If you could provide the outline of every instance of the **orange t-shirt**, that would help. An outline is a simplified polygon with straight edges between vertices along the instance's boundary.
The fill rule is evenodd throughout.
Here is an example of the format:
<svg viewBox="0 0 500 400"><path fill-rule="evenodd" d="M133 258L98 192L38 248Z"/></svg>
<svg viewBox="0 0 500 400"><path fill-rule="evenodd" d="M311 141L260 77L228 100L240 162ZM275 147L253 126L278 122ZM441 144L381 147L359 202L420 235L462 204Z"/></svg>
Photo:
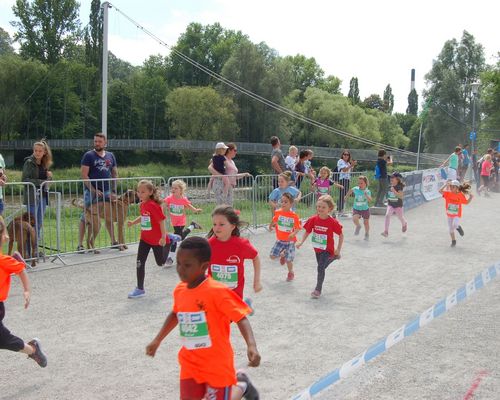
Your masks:
<svg viewBox="0 0 500 400"><path fill-rule="evenodd" d="M447 217L462 217L462 204L467 204L468 200L462 192L455 193L448 191L444 191L442 195L446 202L445 205Z"/></svg>
<svg viewBox="0 0 500 400"><path fill-rule="evenodd" d="M213 387L225 387L236 384L236 375L233 350L230 340L230 325L232 321L238 322L251 312L250 308L243 302L241 298L225 285L208 277L197 288L189 289L186 283L182 282L177 285L173 294L174 300L173 311L177 316L183 346L179 352L178 357L181 368L180 379L193 379L198 383L205 383Z"/></svg>
<svg viewBox="0 0 500 400"><path fill-rule="evenodd" d="M25 269L25 264L16 260L12 257L7 255L0 254L0 303L6 300L8 296L10 288L11 278L11 274L18 274Z"/></svg>
<svg viewBox="0 0 500 400"><path fill-rule="evenodd" d="M291 211L287 212L280 209L276 210L273 218L273 222L275 223L276 234L277 240L282 241L297 241L296 237L291 238L290 240L289 236L292 231L301 228L300 219L296 213Z"/></svg>

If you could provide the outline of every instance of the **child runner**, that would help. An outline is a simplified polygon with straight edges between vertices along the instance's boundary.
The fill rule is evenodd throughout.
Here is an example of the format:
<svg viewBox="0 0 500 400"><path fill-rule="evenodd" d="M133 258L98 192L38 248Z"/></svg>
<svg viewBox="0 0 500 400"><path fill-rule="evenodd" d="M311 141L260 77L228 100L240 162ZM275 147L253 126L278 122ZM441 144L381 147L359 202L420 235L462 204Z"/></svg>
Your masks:
<svg viewBox="0 0 500 400"><path fill-rule="evenodd" d="M140 216L133 220L126 223L130 226L141 223L141 232L136 264L137 285L135 289L128 294L128 298L133 299L145 296L144 284L145 274L145 264L151 248L158 266L164 265L165 261L166 230L164 222L166 218L163 212L159 189L149 180L142 180L138 183L137 192L140 202Z"/></svg>
<svg viewBox="0 0 500 400"><path fill-rule="evenodd" d="M178 356L180 367L180 400L187 400L239 400L243 397L247 400L259 400L259 394L245 372L236 372L234 366L234 354L230 339L230 325L232 321L236 323L247 345L247 354L249 361L249 366L256 367L260 364L260 357L250 323L247 317L251 310L235 293L219 282L205 275L210 265L211 249L206 239L198 237L189 237L180 244L177 256L177 271L181 280L173 292L173 306L158 334L146 348L146 354L153 357L161 343L170 332L179 324L182 343Z"/></svg>
<svg viewBox="0 0 500 400"><path fill-rule="evenodd" d="M372 199L371 192L368 188L369 183L366 176L359 176L358 181L358 185L350 189L346 195L346 199L349 196L354 195L353 214L353 222L356 228L354 233L356 236L359 235L361 229L360 220L362 217L364 222L365 234L365 240L369 240L369 224L370 214L369 203Z"/></svg>
<svg viewBox="0 0 500 400"><path fill-rule="evenodd" d="M488 192L489 190L490 182L490 178L491 172L493 168L492 158L490 154L486 154L483 158L483 161L481 165L481 172L480 172L482 183L478 190L478 194L480 194L483 189L485 189L485 196L489 196Z"/></svg>
<svg viewBox="0 0 500 400"><path fill-rule="evenodd" d="M464 231L460 224L460 219L462 215L462 204L469 204L472 200L473 196L471 192L471 185L467 183L460 184L459 180L453 180L451 181L447 181L445 185L439 190L446 202L446 214L447 214L449 230L452 242L451 243L451 247L455 247L456 243L455 230L457 230L461 236L464 236ZM466 195L470 196L467 199Z"/></svg>
<svg viewBox="0 0 500 400"><path fill-rule="evenodd" d="M316 191L317 198L325 194L330 194L330 188L332 185L337 187L343 190L343 186L339 184L330 178L332 171L328 167L324 166L319 170L319 175L313 182L313 186Z"/></svg>
<svg viewBox="0 0 500 400"><path fill-rule="evenodd" d="M381 236L388 237L389 233L390 219L393 214L395 214L401 222L402 226L402 232L407 232L407 222L405 218L404 219L403 204L404 193L403 190L405 186L402 180L402 174L396 172L391 175L390 180L390 185L387 197L388 204L385 219L385 229Z"/></svg>
<svg viewBox="0 0 500 400"><path fill-rule="evenodd" d="M290 186L291 178L291 171L286 171L278 176L278 187L271 192L269 196L269 203L270 203L273 215L274 217L274 211L279 208L280 208L282 195L285 193L290 193L294 199L294 205L292 206L292 210L296 209L295 208L295 203L299 202L301 198L301 193L299 189L293 186Z"/></svg>
<svg viewBox="0 0 500 400"><path fill-rule="evenodd" d="M3 324L3 320L5 316L5 307L4 303L8 297L10 289L11 277L12 274L17 274L21 281L23 288L25 305L25 309L29 307L30 302L31 292L28 276L25 270L26 264L18 252L15 252L13 257L6 255L0 254L0 349L4 349L16 352L20 352L26 354L43 368L47 366L47 359L45 355L42 351L39 339L35 338L26 343L20 338L13 335ZM8 239L6 227L2 218L0 216L0 246Z"/></svg>
<svg viewBox="0 0 500 400"><path fill-rule="evenodd" d="M187 184L182 180L176 180L172 182L170 195L164 199L164 211L166 214L166 207L170 216L170 220L175 234L180 236L181 240L185 239L194 229L203 229L200 225L194 221L191 221L190 225L186 228L186 219L185 208L189 208L196 213L202 212L202 209L194 207L185 195ZM170 251L166 260L166 265L170 267L173 263L173 258L175 254L177 243L174 241L170 247Z"/></svg>
<svg viewBox="0 0 500 400"><path fill-rule="evenodd" d="M318 299L321 295L326 269L334 260L339 259L343 243L344 237L341 224L334 218L331 215L335 208L334 201L330 195L323 195L318 200L316 206L317 214L309 218L303 226L306 232L296 247L299 249L312 232L312 244L315 252L317 263L317 282L315 290L311 294L312 299ZM339 235L339 240L336 250L334 246L334 234Z"/></svg>
<svg viewBox="0 0 500 400"><path fill-rule="evenodd" d="M273 259L280 258L281 265L287 264L288 270L287 281L292 281L294 278L293 262L295 257L295 250L296 234L300 231L301 227L299 216L291 210L293 203L293 196L289 193L284 193L281 200L281 208L276 211L269 228L270 232L276 225L276 235L277 239L270 253L270 258Z"/></svg>
<svg viewBox="0 0 500 400"><path fill-rule="evenodd" d="M257 249L246 239L240 237L240 229L244 224L240 220L238 215L232 207L223 205L216 208L212 213L213 226L207 236L212 252L208 274L215 280L223 283L231 289L241 298L243 298L245 280L244 271L244 259L252 259L254 270L254 275L253 288L256 293L262 290L262 286L260 281L261 265ZM251 299L245 299L246 303L251 305Z"/></svg>

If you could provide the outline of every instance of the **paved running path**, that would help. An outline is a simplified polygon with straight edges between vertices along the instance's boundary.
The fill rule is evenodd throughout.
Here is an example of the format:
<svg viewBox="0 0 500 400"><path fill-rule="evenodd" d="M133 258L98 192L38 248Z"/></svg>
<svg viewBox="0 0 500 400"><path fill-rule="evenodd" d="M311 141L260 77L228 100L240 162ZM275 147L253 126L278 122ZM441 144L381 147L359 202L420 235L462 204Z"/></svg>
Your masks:
<svg viewBox="0 0 500 400"><path fill-rule="evenodd" d="M253 298L256 313L251 320L263 359L261 367L249 372L261 391L263 399L287 399L396 329L463 284L487 266L500 259L497 248L500 219L499 194L488 198L476 198L465 210L463 225L466 236L458 239L458 248L450 249L443 203L438 200L408 212L409 232L403 236L398 220L393 219L389 239L381 238L383 217L372 216L372 234L369 243L354 235L351 220L344 220L346 240L342 259L328 270L322 299L313 301L308 297L315 284L315 260L310 244L297 251L295 282L287 283L284 268L266 259L275 237L267 232L250 236L262 256L264 291L257 295L251 293L251 263L247 269L247 294ZM107 261L36 272L30 275L33 285L32 307L23 311L20 285L15 281L7 307L6 325L15 333L27 339L35 335L40 338L49 357L49 366L44 370L18 354L2 351L0 367L0 399L178 399L177 337L173 335L165 340L155 360L144 356L144 348L160 327L171 305L171 293L177 281L175 270L155 267L151 254L146 275L147 297L133 302L125 297L135 282L135 257L130 249L132 255ZM427 326L327 392L321 398L366 399L463 399L478 374L484 369L489 372L475 391L476 398L493 400L500 391L498 338L500 331L500 278L456 308ZM245 347L237 329L233 331L237 366L245 366ZM79 256L91 261L93 256Z"/></svg>

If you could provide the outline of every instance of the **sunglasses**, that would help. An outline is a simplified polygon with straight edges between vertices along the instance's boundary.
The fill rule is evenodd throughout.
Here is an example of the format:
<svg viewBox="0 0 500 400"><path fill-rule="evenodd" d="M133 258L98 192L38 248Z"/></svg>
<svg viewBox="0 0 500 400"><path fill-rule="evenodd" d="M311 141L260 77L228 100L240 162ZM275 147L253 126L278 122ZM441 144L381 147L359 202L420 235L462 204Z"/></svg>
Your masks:
<svg viewBox="0 0 500 400"><path fill-rule="evenodd" d="M350 154L349 153L346 153L342 154L342 156L350 156Z"/></svg>

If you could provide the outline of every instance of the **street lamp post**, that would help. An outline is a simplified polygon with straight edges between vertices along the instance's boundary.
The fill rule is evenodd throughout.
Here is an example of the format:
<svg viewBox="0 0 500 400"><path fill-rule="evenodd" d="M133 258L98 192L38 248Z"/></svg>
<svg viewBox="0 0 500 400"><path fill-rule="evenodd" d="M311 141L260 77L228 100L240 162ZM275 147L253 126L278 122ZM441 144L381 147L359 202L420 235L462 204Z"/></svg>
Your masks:
<svg viewBox="0 0 500 400"><path fill-rule="evenodd" d="M479 171L477 171L477 164L476 166L477 159L477 155L475 156L477 150L476 141L477 137L476 126L476 99L478 94L480 83L476 81L476 82L471 83L471 91L473 96L472 109L472 121L471 144L471 152L472 170L476 183L479 188L480 182L478 181L479 177Z"/></svg>

